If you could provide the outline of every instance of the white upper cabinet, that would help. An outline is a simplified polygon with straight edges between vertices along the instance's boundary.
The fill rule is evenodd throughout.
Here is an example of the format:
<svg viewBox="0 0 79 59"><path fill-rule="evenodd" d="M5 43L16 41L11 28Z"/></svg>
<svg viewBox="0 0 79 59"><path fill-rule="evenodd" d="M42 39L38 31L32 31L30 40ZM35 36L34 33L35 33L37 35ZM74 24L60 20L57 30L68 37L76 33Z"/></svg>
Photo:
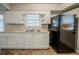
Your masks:
<svg viewBox="0 0 79 59"><path fill-rule="evenodd" d="M26 15L28 13L39 13L40 14L40 18L41 24L49 24L50 22L50 11L5 11L4 16L5 21L6 19L6 23L9 23L14 24L12 23L17 24L24 24L24 15Z"/></svg>
<svg viewBox="0 0 79 59"><path fill-rule="evenodd" d="M29 14L39 14L40 18L40 23L43 24L50 24L50 11L24 11L23 15L24 13L24 15ZM24 16L24 18L25 18L25 17ZM32 17L31 16L31 18L32 18Z"/></svg>
<svg viewBox="0 0 79 59"><path fill-rule="evenodd" d="M41 24L50 24L50 11L38 11L40 12L40 16Z"/></svg>
<svg viewBox="0 0 79 59"><path fill-rule="evenodd" d="M4 20L5 18L6 23L9 23L14 24L12 23L17 24L24 24L23 15L22 16L22 11L5 11L4 16Z"/></svg>

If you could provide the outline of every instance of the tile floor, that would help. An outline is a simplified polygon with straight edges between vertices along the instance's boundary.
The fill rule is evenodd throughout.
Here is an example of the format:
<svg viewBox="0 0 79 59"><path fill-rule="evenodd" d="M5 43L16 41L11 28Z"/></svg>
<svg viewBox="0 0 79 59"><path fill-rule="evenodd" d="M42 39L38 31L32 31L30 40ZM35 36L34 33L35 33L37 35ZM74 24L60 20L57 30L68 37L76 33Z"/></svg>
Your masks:
<svg viewBox="0 0 79 59"><path fill-rule="evenodd" d="M51 47L48 48L50 49L29 49L31 50L25 49L1 49L0 52L1 55L55 55L59 54L58 55L62 54L66 54L69 55L67 54L71 55L76 54L74 55L79 55L79 53L58 53Z"/></svg>

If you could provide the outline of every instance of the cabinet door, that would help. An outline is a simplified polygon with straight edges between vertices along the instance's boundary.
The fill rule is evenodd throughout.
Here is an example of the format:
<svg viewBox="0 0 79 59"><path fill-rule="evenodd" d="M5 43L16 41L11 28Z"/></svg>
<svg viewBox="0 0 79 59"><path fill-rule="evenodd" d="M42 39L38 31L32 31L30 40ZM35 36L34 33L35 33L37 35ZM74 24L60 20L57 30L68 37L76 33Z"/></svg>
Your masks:
<svg viewBox="0 0 79 59"><path fill-rule="evenodd" d="M44 46L45 48L49 48L49 34L48 33L44 33L43 36L44 42Z"/></svg>
<svg viewBox="0 0 79 59"><path fill-rule="evenodd" d="M23 25L24 22L22 18L22 11L5 11L4 18L6 19L6 23L14 23L18 24L22 23Z"/></svg>
<svg viewBox="0 0 79 59"><path fill-rule="evenodd" d="M49 47L49 41L48 36L42 33L36 33L34 37L34 48L44 49Z"/></svg>
<svg viewBox="0 0 79 59"><path fill-rule="evenodd" d="M24 48L24 34L22 33L17 35L17 42L18 40L17 44L18 42L18 48Z"/></svg>
<svg viewBox="0 0 79 59"><path fill-rule="evenodd" d="M7 44L8 38L6 34L2 33L1 35L0 33L0 48L5 49L3 48L7 48Z"/></svg>
<svg viewBox="0 0 79 59"><path fill-rule="evenodd" d="M26 49L30 49L33 48L33 35L34 34L30 33L25 34L27 33L24 34L25 38L24 36L25 42L25 47Z"/></svg>
<svg viewBox="0 0 79 59"><path fill-rule="evenodd" d="M17 34L15 33L9 33L8 44L8 48L17 48Z"/></svg>
<svg viewBox="0 0 79 59"><path fill-rule="evenodd" d="M6 22L7 23L14 23L18 20L16 19L17 17L15 16L18 16L14 13L16 12L10 11L5 11L4 18L5 16Z"/></svg>
<svg viewBox="0 0 79 59"><path fill-rule="evenodd" d="M40 16L41 24L50 24L50 11L41 11L40 14L41 18Z"/></svg>
<svg viewBox="0 0 79 59"><path fill-rule="evenodd" d="M20 24L24 24L23 13L23 11L16 11L17 17L17 23Z"/></svg>

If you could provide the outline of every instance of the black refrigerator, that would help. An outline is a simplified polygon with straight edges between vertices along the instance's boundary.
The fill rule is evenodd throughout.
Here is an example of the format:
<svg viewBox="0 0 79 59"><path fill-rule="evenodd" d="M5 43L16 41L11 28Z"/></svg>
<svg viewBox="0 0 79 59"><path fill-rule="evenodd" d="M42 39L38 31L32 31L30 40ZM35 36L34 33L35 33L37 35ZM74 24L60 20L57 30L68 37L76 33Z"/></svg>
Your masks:
<svg viewBox="0 0 79 59"><path fill-rule="evenodd" d="M51 18L51 24L49 24L48 28L49 26L50 36L50 45L55 48L56 51L62 53L66 53L67 51L67 53L71 52L75 52L76 48L76 41L77 27L77 23L78 23L75 15L61 14L63 15L59 15L53 18Z"/></svg>
<svg viewBox="0 0 79 59"><path fill-rule="evenodd" d="M59 24L60 20L59 21L60 16L58 16L60 15L56 16L53 18L51 18L51 24L49 24L48 28L49 26L50 36L50 43L51 47L52 45L57 47L59 40L58 41L59 37L59 30L60 32L59 28L60 28Z"/></svg>

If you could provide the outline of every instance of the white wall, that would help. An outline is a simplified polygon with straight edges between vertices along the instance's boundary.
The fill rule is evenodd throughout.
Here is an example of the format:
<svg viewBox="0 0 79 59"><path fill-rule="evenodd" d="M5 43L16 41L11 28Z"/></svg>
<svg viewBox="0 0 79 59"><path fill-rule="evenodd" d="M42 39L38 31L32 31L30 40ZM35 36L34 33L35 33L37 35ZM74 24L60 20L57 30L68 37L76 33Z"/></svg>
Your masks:
<svg viewBox="0 0 79 59"><path fill-rule="evenodd" d="M77 18L78 17L79 19L79 8L75 8L75 9L69 11L63 14L69 14L74 15L75 13Z"/></svg>
<svg viewBox="0 0 79 59"><path fill-rule="evenodd" d="M10 4L8 3L2 3L3 6L9 10L10 10Z"/></svg>
<svg viewBox="0 0 79 59"><path fill-rule="evenodd" d="M64 9L74 4L75 3L63 3L62 5L62 9Z"/></svg>

